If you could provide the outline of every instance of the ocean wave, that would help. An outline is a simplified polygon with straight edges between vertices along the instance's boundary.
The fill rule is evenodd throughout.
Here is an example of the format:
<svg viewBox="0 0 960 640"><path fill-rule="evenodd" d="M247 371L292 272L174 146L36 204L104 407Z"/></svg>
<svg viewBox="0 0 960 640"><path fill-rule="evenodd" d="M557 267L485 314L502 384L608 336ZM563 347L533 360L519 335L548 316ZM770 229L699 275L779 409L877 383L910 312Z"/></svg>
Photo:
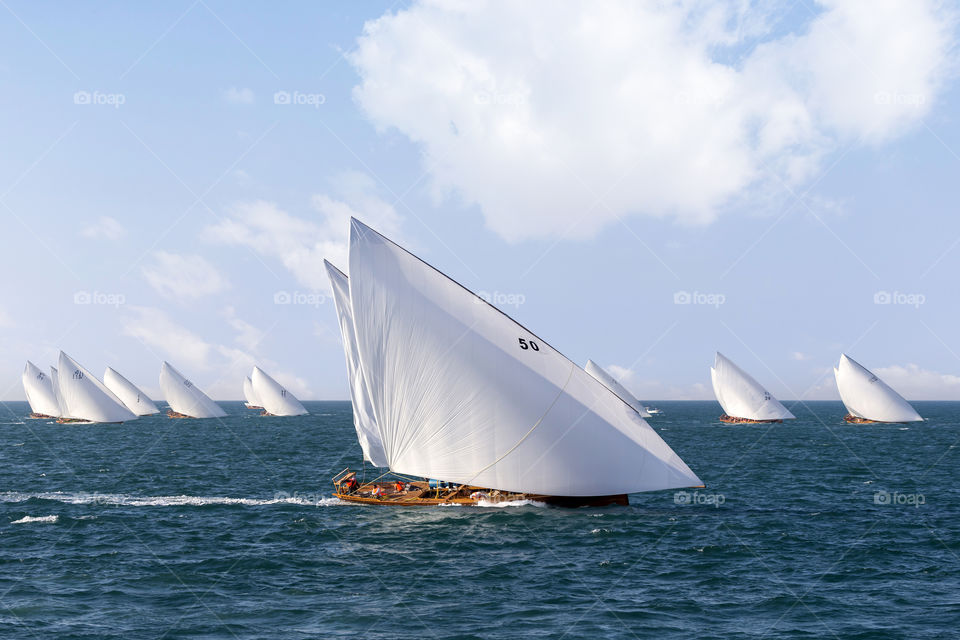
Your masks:
<svg viewBox="0 0 960 640"><path fill-rule="evenodd" d="M50 515L46 516L27 516L11 522L11 524L40 523L56 523L59 519L59 515Z"/></svg>
<svg viewBox="0 0 960 640"><path fill-rule="evenodd" d="M267 499L180 495L174 496L140 496L121 494L87 493L81 492L45 492L37 493L5 492L0 494L0 502L24 502L31 499L51 500L69 504L94 504L98 505L147 507L227 505L260 506L282 504L294 504L306 506L332 506L342 503L338 498L299 495L281 494Z"/></svg>

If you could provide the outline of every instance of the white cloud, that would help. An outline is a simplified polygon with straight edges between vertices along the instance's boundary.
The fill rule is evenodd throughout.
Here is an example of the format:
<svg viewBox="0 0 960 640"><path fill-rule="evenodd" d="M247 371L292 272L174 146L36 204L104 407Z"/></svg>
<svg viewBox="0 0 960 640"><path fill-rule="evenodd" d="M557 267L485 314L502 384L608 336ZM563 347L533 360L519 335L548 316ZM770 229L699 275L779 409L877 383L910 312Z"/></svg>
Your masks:
<svg viewBox="0 0 960 640"><path fill-rule="evenodd" d="M687 385L667 384L659 380L642 378L632 369L614 364L603 367L613 376L635 397L642 402L647 403L658 400L707 400L714 399L713 390L700 382Z"/></svg>
<svg viewBox="0 0 960 640"><path fill-rule="evenodd" d="M199 255L183 255L159 251L152 253L156 264L142 268L142 273L149 284L164 297L180 300L195 299L222 291L229 287L228 281L216 268Z"/></svg>
<svg viewBox="0 0 960 640"><path fill-rule="evenodd" d="M631 369L617 365L610 365L605 369L616 379L625 386L635 379L635 374Z"/></svg>
<svg viewBox="0 0 960 640"><path fill-rule="evenodd" d="M482 208L488 226L508 240L560 234L587 236L624 214L670 216L687 223L709 222L724 208L754 194L803 184L823 169L825 156L847 144L878 144L904 133L931 109L947 66L954 20L935 0L821 0L817 15L790 33L770 28L767 14L748 2L732 1L715 6L696 3L581 2L564 4L563 12L548 2L442 2L424 0L368 23L350 60L362 77L354 97L380 130L395 128L421 146L437 198L453 194Z"/></svg>
<svg viewBox="0 0 960 640"><path fill-rule="evenodd" d="M256 327L236 316L235 308L231 307L227 307L224 311L224 315L230 325L237 333L235 341L249 351L256 351L266 334Z"/></svg>
<svg viewBox="0 0 960 640"><path fill-rule="evenodd" d="M137 339L152 351L156 351L161 358L169 357L176 368L184 367L193 370L208 370L211 366L209 359L212 346L196 334L176 323L164 312L155 308L134 306L129 308L130 313L123 320L123 334Z"/></svg>
<svg viewBox="0 0 960 640"><path fill-rule="evenodd" d="M223 97L228 103L235 104L252 104L255 98L254 93L250 88L240 88L232 87L224 92Z"/></svg>
<svg viewBox="0 0 960 640"><path fill-rule="evenodd" d="M809 360L810 356L802 352L796 351L791 354L792 359L798 361L804 361Z"/></svg>
<svg viewBox="0 0 960 640"><path fill-rule="evenodd" d="M124 236L126 232L125 228L114 218L107 216L101 216L97 221L81 230L81 236L88 238L97 239L101 238L109 240L116 240Z"/></svg>
<svg viewBox="0 0 960 640"><path fill-rule="evenodd" d="M161 359L166 359L214 399L240 399L242 395L242 379L251 372L253 365L260 365L301 399L311 398L312 392L307 382L294 374L280 369L278 364L262 357L256 351L256 344L245 344L257 330L237 317L234 310L229 307L224 313L230 325L239 332L237 339L244 348L239 348L207 340L179 324L164 312L156 308L135 306L128 309L123 321L123 334L137 339Z"/></svg>
<svg viewBox="0 0 960 640"><path fill-rule="evenodd" d="M960 376L952 374L946 374L924 369L915 364L895 365L874 369L874 373L895 390L909 400L960 400Z"/></svg>
<svg viewBox="0 0 960 640"><path fill-rule="evenodd" d="M0 328L5 329L13 328L15 325L11 316L4 310L0 308Z"/></svg>
<svg viewBox="0 0 960 640"><path fill-rule="evenodd" d="M396 238L401 220L393 207L379 198L369 194L373 187L372 181L363 174L347 173L337 177L342 199L336 199L326 195L313 195L311 205L317 215L299 217L283 211L274 203L261 201L237 204L230 216L204 230L204 237L209 241L223 244L248 246L261 255L280 260L302 286L315 290L329 291L329 284L323 262L326 258L346 271L347 263L350 217L357 217L387 235Z"/></svg>

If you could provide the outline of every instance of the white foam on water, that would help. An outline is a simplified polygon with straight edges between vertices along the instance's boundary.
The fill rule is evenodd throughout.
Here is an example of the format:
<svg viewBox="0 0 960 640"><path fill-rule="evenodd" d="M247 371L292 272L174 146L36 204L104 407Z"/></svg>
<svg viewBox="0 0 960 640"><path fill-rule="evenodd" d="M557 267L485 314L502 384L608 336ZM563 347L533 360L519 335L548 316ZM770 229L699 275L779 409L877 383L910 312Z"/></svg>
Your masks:
<svg viewBox="0 0 960 640"><path fill-rule="evenodd" d="M338 498L281 494L269 499L240 498L209 496L190 496L186 495L170 496L138 496L122 494L51 492L32 493L12 492L2 492L0 496L0 502L22 502L32 499L54 500L68 504L96 504L101 505L147 507L226 505L260 506L280 504L294 504L306 506L332 506L342 503Z"/></svg>
<svg viewBox="0 0 960 640"><path fill-rule="evenodd" d="M528 506L543 507L549 506L543 502L527 499L523 499L521 500L517 500L497 502L492 502L484 500L477 501L476 507L491 508L502 508Z"/></svg>
<svg viewBox="0 0 960 640"><path fill-rule="evenodd" d="M59 515L50 515L46 516L40 516L36 517L30 516L25 516L22 518L11 522L11 524L40 523L55 523L59 520Z"/></svg>

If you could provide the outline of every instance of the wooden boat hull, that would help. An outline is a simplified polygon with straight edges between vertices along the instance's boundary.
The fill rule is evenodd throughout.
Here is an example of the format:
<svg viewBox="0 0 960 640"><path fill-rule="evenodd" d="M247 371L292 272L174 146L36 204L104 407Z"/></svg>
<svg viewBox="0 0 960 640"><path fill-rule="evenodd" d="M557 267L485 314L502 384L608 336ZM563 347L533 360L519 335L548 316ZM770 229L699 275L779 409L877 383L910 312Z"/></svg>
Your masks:
<svg viewBox="0 0 960 640"><path fill-rule="evenodd" d="M844 418L845 422L852 424L903 424L905 423L888 422L878 421L862 418L851 414L847 414Z"/></svg>
<svg viewBox="0 0 960 640"><path fill-rule="evenodd" d="M377 482L361 484L350 491L341 483L335 483L334 497L347 502L388 506L448 506L452 505L473 506L480 504L494 504L527 500L545 503L554 506L573 508L587 506L628 505L627 494L604 496L555 496L494 491L478 487L466 486L458 486L450 488L431 488L427 482L418 481L404 483L409 488L399 492L392 482Z"/></svg>
<svg viewBox="0 0 960 640"><path fill-rule="evenodd" d="M194 417L174 411L171 409L166 414L169 418L176 419L190 419Z"/></svg>
<svg viewBox="0 0 960 640"><path fill-rule="evenodd" d="M32 413L27 417L30 419L40 419L57 420L57 417L44 414L36 413Z"/></svg>
<svg viewBox="0 0 960 640"><path fill-rule="evenodd" d="M759 420L754 420L752 419L735 417L724 414L719 417L719 421L730 424L766 424L783 423L783 419Z"/></svg>

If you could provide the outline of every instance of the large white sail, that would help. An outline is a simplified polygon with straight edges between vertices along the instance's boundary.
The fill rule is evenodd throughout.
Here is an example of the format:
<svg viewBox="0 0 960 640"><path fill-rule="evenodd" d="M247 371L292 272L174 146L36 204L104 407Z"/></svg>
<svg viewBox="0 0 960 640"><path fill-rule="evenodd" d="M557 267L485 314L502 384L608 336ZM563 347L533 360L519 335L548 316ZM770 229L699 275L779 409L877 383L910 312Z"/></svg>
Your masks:
<svg viewBox="0 0 960 640"><path fill-rule="evenodd" d="M50 368L50 374L51 386L52 386L58 409L57 417L66 417L66 410L63 401L62 395L60 391L59 377L58 370L52 366Z"/></svg>
<svg viewBox="0 0 960 640"><path fill-rule="evenodd" d="M584 368L586 372L598 380L625 402L636 410L641 417L647 418L652 416L643 404L638 400L615 378L591 360L588 360Z"/></svg>
<svg viewBox="0 0 960 640"><path fill-rule="evenodd" d="M52 417L59 417L59 407L53 390L51 378L31 362L27 361L22 377L24 389L31 411L35 414Z"/></svg>
<svg viewBox="0 0 960 640"><path fill-rule="evenodd" d="M243 394L245 399L245 403L248 408L263 408L259 400L258 400L254 391L252 381L250 376L245 376L243 383Z"/></svg>
<svg viewBox="0 0 960 640"><path fill-rule="evenodd" d="M850 414L856 417L877 422L889 422L893 423L919 421L924 420L905 399L870 371L843 353L839 365L834 370L838 388L842 401Z"/></svg>
<svg viewBox="0 0 960 640"><path fill-rule="evenodd" d="M711 368L711 377L716 397L726 415L736 418L743 418L751 420L776 420L795 419L795 416L752 377L717 351L714 364Z"/></svg>
<svg viewBox="0 0 960 640"><path fill-rule="evenodd" d="M251 377L254 394L260 402L262 407L268 414L276 416L292 416L307 415L307 411L295 396L262 370L255 366Z"/></svg>
<svg viewBox="0 0 960 640"><path fill-rule="evenodd" d="M174 412L195 418L210 418L227 416L224 410L167 362L163 362L160 375L160 386L167 402Z"/></svg>
<svg viewBox="0 0 960 640"><path fill-rule="evenodd" d="M361 369L351 306L348 277L326 260L326 268L332 285L334 301L338 317L345 354L355 427L360 445L365 459L378 467L388 466L381 439L380 430L376 423Z"/></svg>
<svg viewBox="0 0 960 640"><path fill-rule="evenodd" d="M64 411L62 417L76 419L96 423L116 423L137 419L136 415L126 407L118 397L99 380L61 350L59 357L58 370L58 380Z"/></svg>
<svg viewBox="0 0 960 640"><path fill-rule="evenodd" d="M150 415L159 413L159 407L138 388L111 367L106 367L103 382L123 403L129 409L138 416Z"/></svg>
<svg viewBox="0 0 960 640"><path fill-rule="evenodd" d="M601 496L703 485L699 478L634 410L589 374L499 310L355 219L351 221L350 258L350 297L362 370L391 471L509 491L560 496Z"/></svg>

